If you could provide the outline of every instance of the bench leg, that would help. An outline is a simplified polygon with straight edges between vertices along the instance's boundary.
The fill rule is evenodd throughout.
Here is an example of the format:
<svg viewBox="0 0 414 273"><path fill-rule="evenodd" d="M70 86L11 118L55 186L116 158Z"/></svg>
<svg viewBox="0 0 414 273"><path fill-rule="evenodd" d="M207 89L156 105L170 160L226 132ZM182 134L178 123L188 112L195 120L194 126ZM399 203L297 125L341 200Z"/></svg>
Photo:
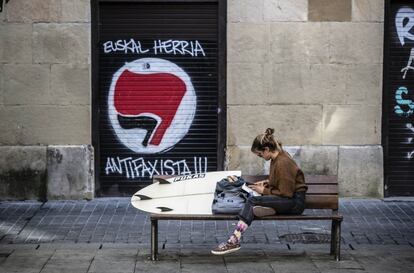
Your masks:
<svg viewBox="0 0 414 273"><path fill-rule="evenodd" d="M330 251L330 255L334 255L335 260L338 261L340 260L340 256L341 238L341 221L336 220L332 220L331 233L331 240Z"/></svg>
<svg viewBox="0 0 414 273"><path fill-rule="evenodd" d="M335 222L337 221L333 220L332 219L331 228L331 233L330 250L330 255L334 255L335 253Z"/></svg>
<svg viewBox="0 0 414 273"><path fill-rule="evenodd" d="M335 231L336 237L336 245L335 256L335 260L337 261L341 260L341 225L342 221L337 221L336 232Z"/></svg>
<svg viewBox="0 0 414 273"><path fill-rule="evenodd" d="M155 220L151 219L151 260L153 261L157 260L158 250L158 220Z"/></svg>

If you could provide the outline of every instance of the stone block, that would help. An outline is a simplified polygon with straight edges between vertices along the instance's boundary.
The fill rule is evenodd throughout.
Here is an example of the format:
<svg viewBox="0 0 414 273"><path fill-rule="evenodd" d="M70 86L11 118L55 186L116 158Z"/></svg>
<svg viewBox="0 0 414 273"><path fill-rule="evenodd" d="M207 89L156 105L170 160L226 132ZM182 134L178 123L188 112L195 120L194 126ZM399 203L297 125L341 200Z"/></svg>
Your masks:
<svg viewBox="0 0 414 273"><path fill-rule="evenodd" d="M308 15L308 0L297 0L293 1L289 0L264 0L264 21L284 21L288 22L293 21L307 21Z"/></svg>
<svg viewBox="0 0 414 273"><path fill-rule="evenodd" d="M255 23L263 23L263 9L264 3L263 5L264 0L258 0L254 1L248 0L228 0L228 22Z"/></svg>
<svg viewBox="0 0 414 273"><path fill-rule="evenodd" d="M311 83L309 87L306 91L315 94L319 91L323 96L322 102L325 104L334 103L342 103L346 96L348 69L347 65L335 64L328 65L314 65L310 74L311 79Z"/></svg>
<svg viewBox="0 0 414 273"><path fill-rule="evenodd" d="M7 143L14 141L20 145L57 144L65 143L66 144L90 144L91 140L90 106L49 106L43 105L26 106L12 106L4 107L1 112L2 116L0 123L11 128L14 132L6 135L0 134L0 139Z"/></svg>
<svg viewBox="0 0 414 273"><path fill-rule="evenodd" d="M241 170L242 174L257 175L261 174L265 174L265 170L264 165L265 161L254 154L250 151L251 145L247 146L229 146L227 152L227 164L226 168L229 170ZM254 137L253 135L252 141Z"/></svg>
<svg viewBox="0 0 414 273"><path fill-rule="evenodd" d="M322 126L322 106L316 105L250 105L248 106L232 106L228 107L228 145L246 146L250 145L255 137L269 127L275 129L275 136L280 139L282 143L290 145L306 144L320 144L322 140L322 136L321 132Z"/></svg>
<svg viewBox="0 0 414 273"><path fill-rule="evenodd" d="M378 22L383 22L384 20L384 0L353 0L352 5L352 21Z"/></svg>
<svg viewBox="0 0 414 273"><path fill-rule="evenodd" d="M266 25L262 24L234 23L230 23L232 24L228 24L228 62L239 62L260 63L264 63L267 58L268 31Z"/></svg>
<svg viewBox="0 0 414 273"><path fill-rule="evenodd" d="M337 175L338 169L338 146L302 146L298 151L296 158L294 157L295 161L298 163L305 174L322 175Z"/></svg>
<svg viewBox="0 0 414 273"><path fill-rule="evenodd" d="M310 76L310 72L313 66L305 64L304 65L294 64L273 64L272 91L272 96L269 98L270 102L281 103L308 103L321 102L323 99L323 92L319 92L319 90L315 93L311 92L315 88L309 88L312 77Z"/></svg>
<svg viewBox="0 0 414 273"><path fill-rule="evenodd" d="M331 65L325 64L321 65L291 64L274 64L273 69L272 86L271 88L272 92L268 99L268 102L281 103L306 104L323 104L324 102L336 100L337 97L342 97L346 87L346 77L345 77L347 70L345 66L341 65Z"/></svg>
<svg viewBox="0 0 414 273"><path fill-rule="evenodd" d="M42 146L0 146L0 199L15 200L34 199L41 200L45 200L46 196L46 147Z"/></svg>
<svg viewBox="0 0 414 273"><path fill-rule="evenodd" d="M352 0L308 0L308 13L309 11L308 17L309 21L336 21L340 22L345 21L350 21L352 13Z"/></svg>
<svg viewBox="0 0 414 273"><path fill-rule="evenodd" d="M328 24L316 23L273 23L271 26L271 55L270 57L273 63L296 63L300 65L307 64L314 64L329 63L329 50L330 44L329 34L330 28Z"/></svg>
<svg viewBox="0 0 414 273"><path fill-rule="evenodd" d="M16 65L8 64L4 66L5 79L4 82L4 103L7 105L44 104L50 104L52 92L49 88L50 78L50 65Z"/></svg>
<svg viewBox="0 0 414 273"><path fill-rule="evenodd" d="M4 11L0 12L0 23L2 23L6 21L6 8L5 10L4 5L5 1L3 1L3 10Z"/></svg>
<svg viewBox="0 0 414 273"><path fill-rule="evenodd" d="M339 149L338 179L340 196L345 197L368 197L383 198L383 151L381 145L376 145L374 146L340 146Z"/></svg>
<svg viewBox="0 0 414 273"><path fill-rule="evenodd" d="M71 64L75 63L88 64L90 63L90 24L78 24L37 24L33 26L33 58L35 63L60 63Z"/></svg>
<svg viewBox="0 0 414 273"><path fill-rule="evenodd" d="M347 95L343 102L347 104L354 104L377 105L381 105L382 99L382 83L383 79L382 72L382 65L360 64L355 65L350 65L347 67L348 69L346 85L346 91L343 93Z"/></svg>
<svg viewBox="0 0 414 273"><path fill-rule="evenodd" d="M282 145L283 150L287 152L292 156L295 161L299 162L300 160L300 154L301 146L288 146Z"/></svg>
<svg viewBox="0 0 414 273"><path fill-rule="evenodd" d="M28 113L31 118L23 120L25 123L23 129L22 142L36 143L59 144L63 143L70 144L89 144L91 141L91 129L90 112L91 110L89 105L83 106L72 106L62 107L58 106L44 107L33 107ZM35 127L32 123L36 124Z"/></svg>
<svg viewBox="0 0 414 273"><path fill-rule="evenodd" d="M81 145L79 146L49 146L47 150L47 172L48 178L47 195L48 199L92 199L94 196L94 157L92 145Z"/></svg>
<svg viewBox="0 0 414 273"><path fill-rule="evenodd" d="M3 66L4 65L0 64L0 105L3 105L4 103L4 71Z"/></svg>
<svg viewBox="0 0 414 273"><path fill-rule="evenodd" d="M7 11L7 20L10 22L23 22L27 23L38 22L57 22L60 16L61 10L61 0L15 0L8 2L6 7Z"/></svg>
<svg viewBox="0 0 414 273"><path fill-rule="evenodd" d="M378 65L360 64L349 65L333 64L309 65L302 65L298 67L292 64L275 64L273 70L272 84L273 94L267 101L282 103L312 103L337 104L380 105L382 96L382 66Z"/></svg>
<svg viewBox="0 0 414 273"><path fill-rule="evenodd" d="M381 106L351 105L324 105L323 114L323 144L328 145L362 145L377 144L381 143L380 135L381 133Z"/></svg>
<svg viewBox="0 0 414 273"><path fill-rule="evenodd" d="M62 8L61 6L62 11L60 21L63 22L90 22L91 20L90 9L90 1L88 0L64 0L66 1L62 1Z"/></svg>
<svg viewBox="0 0 414 273"><path fill-rule="evenodd" d="M330 62L334 63L357 64L363 63L364 64L382 64L383 60L383 24L379 23L330 23L331 30L329 37L330 37L331 51Z"/></svg>
<svg viewBox="0 0 414 273"><path fill-rule="evenodd" d="M228 63L228 85L227 102L229 105L234 104L251 104L252 102L259 103L266 103L268 97L265 90L264 86L265 82L264 75L264 65L257 63Z"/></svg>
<svg viewBox="0 0 414 273"><path fill-rule="evenodd" d="M32 64L32 26L29 24L0 24L0 62L7 63L25 63Z"/></svg>
<svg viewBox="0 0 414 273"><path fill-rule="evenodd" d="M91 97L90 74L89 65L65 65L57 64L51 66L51 90L53 91L51 96L54 104L65 105L72 105L76 104L85 105L90 105L91 101Z"/></svg>
<svg viewBox="0 0 414 273"><path fill-rule="evenodd" d="M0 128L2 128L2 130L0 134L0 145L17 145L20 143L21 131L21 126L17 121L16 117L12 115L16 112L10 110L9 108L4 106L5 105L0 105Z"/></svg>

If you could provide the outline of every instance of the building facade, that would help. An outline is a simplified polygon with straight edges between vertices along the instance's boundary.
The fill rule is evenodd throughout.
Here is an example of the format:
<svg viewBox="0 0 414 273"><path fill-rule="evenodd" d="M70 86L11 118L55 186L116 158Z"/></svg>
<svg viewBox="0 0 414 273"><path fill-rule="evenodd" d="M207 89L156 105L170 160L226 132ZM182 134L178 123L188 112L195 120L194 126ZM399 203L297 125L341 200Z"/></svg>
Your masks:
<svg viewBox="0 0 414 273"><path fill-rule="evenodd" d="M90 199L96 196L125 196L150 182L152 175L189 174L218 170L241 170L245 174L265 174L269 165L250 152L250 145L255 136L270 127L306 173L338 175L341 196L358 197L414 196L414 174L413 170L414 146L412 125L413 97L409 80L414 78L410 60L414 6L410 1L358 0L223 0L186 1L10 0L4 1L0 19L0 188L1 199Z"/></svg>

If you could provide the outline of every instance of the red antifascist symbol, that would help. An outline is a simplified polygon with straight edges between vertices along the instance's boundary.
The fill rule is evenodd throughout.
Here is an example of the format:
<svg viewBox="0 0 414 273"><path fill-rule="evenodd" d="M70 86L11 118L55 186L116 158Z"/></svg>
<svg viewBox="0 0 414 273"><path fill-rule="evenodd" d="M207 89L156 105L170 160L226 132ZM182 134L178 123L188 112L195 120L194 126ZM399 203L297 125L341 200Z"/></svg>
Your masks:
<svg viewBox="0 0 414 273"><path fill-rule="evenodd" d="M194 117L196 102L195 93L189 77L182 69L169 61L153 58L143 58L127 64L114 74L108 99L108 110L111 123L118 137L124 145L137 152L144 153L151 153L163 151L175 145L188 131Z"/></svg>
<svg viewBox="0 0 414 273"><path fill-rule="evenodd" d="M138 74L125 70L121 75L116 84L114 100L115 107L119 114L127 116L139 116L140 114L151 113L160 117L161 122L157 127L149 144L155 145L159 145L167 129L175 116L186 90L186 85L180 78L174 75L165 73L143 74Z"/></svg>

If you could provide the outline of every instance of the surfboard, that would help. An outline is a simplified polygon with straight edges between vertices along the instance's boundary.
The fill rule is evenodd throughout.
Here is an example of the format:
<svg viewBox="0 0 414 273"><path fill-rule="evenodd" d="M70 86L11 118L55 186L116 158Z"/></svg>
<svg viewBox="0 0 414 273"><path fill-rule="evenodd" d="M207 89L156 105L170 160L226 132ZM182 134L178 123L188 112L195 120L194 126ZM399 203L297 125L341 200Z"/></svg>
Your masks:
<svg viewBox="0 0 414 273"><path fill-rule="evenodd" d="M214 193L217 182L228 176L241 176L241 171L221 171L219 172L210 172L190 175L176 176L168 179L154 178L156 182L136 192L131 198L131 204L136 208L145 212L165 214L212 214L211 207L214 197Z"/></svg>

